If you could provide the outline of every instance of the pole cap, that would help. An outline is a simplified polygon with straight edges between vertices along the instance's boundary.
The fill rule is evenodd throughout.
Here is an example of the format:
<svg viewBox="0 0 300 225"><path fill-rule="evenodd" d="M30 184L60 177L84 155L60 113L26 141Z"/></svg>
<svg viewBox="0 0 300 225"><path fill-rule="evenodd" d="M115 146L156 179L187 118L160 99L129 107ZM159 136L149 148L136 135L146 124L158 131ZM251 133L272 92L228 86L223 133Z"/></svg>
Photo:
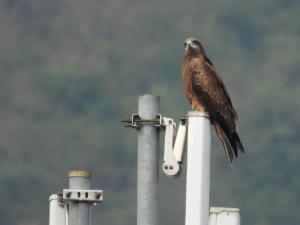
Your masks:
<svg viewBox="0 0 300 225"><path fill-rule="evenodd" d="M239 208L234 208L218 207L210 207L210 213L213 214L218 214L224 212L238 212L239 214L240 210Z"/></svg>
<svg viewBox="0 0 300 225"><path fill-rule="evenodd" d="M91 173L90 171L82 170L70 170L68 174L69 179L71 177L82 177L91 178Z"/></svg>
<svg viewBox="0 0 300 225"><path fill-rule="evenodd" d="M188 113L188 117L204 117L209 118L209 114L207 112L203 111L189 111Z"/></svg>

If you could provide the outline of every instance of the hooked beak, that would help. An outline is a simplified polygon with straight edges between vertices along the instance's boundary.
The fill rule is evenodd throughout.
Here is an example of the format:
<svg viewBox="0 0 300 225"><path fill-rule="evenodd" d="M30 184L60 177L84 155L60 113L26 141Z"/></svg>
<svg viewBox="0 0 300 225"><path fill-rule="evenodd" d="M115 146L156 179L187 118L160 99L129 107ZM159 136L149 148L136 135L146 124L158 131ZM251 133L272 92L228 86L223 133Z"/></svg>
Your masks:
<svg viewBox="0 0 300 225"><path fill-rule="evenodd" d="M190 42L189 40L185 42L185 50L187 50L191 48L191 43L192 45L191 40Z"/></svg>

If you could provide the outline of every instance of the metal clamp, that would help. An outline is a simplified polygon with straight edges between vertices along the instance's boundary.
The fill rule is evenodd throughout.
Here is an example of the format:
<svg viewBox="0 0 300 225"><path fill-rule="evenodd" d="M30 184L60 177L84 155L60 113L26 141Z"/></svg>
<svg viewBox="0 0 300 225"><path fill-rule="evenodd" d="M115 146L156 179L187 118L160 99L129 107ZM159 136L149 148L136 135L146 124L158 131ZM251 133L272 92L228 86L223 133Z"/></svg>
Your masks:
<svg viewBox="0 0 300 225"><path fill-rule="evenodd" d="M165 131L164 154L164 159L163 163L162 168L164 172L167 176L174 177L179 176L181 172L181 163L182 163L185 144L186 135L187 127L187 118L181 118L176 138L175 145L173 140L175 135L176 124L172 118L164 117L162 115L158 114L155 119L150 120L146 119L141 119L138 114L132 114L131 119L124 119L120 122L125 123L125 127L129 127L137 129L144 124L150 124L156 127L163 128Z"/></svg>
<svg viewBox="0 0 300 225"><path fill-rule="evenodd" d="M165 127L165 133L164 152L164 160L162 168L165 174L172 177L177 175L180 174L180 166L173 153L173 145L174 129L176 126L176 124L173 119L165 117L163 119L163 124Z"/></svg>
<svg viewBox="0 0 300 225"><path fill-rule="evenodd" d="M67 189L63 189L63 193L62 197L64 201L81 201L93 203L102 202L103 200L103 191L101 190L81 190Z"/></svg>
<svg viewBox="0 0 300 225"><path fill-rule="evenodd" d="M158 114L155 119L141 119L139 115L137 114L132 114L130 119L124 119L120 121L123 123L125 123L125 127L138 128L143 124L151 124L157 127L161 127L162 125L162 115Z"/></svg>
<svg viewBox="0 0 300 225"><path fill-rule="evenodd" d="M165 117L163 117L163 125L165 128L165 135L164 156L164 160L162 168L164 172L167 176L174 177L178 177L181 173L181 164L183 160L183 156L186 136L187 126L187 120L185 119L181 119L180 122L179 128L177 134L175 143L173 149L173 141L175 132L174 131L176 127L176 124L173 119Z"/></svg>

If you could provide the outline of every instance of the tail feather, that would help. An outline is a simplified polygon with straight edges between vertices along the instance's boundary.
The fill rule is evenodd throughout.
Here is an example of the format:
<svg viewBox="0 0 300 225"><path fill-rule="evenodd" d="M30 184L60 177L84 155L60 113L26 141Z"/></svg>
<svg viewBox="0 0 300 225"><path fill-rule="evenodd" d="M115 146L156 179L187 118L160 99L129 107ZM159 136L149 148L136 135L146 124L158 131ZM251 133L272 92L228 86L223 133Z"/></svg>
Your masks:
<svg viewBox="0 0 300 225"><path fill-rule="evenodd" d="M238 157L238 151L244 153L244 148L237 133L238 132L230 133L225 131L218 123L214 123L214 126L216 130L216 132L224 147L226 155L228 159L230 166L232 167L233 160Z"/></svg>
<svg viewBox="0 0 300 225"><path fill-rule="evenodd" d="M225 150L226 155L230 165L230 167L232 167L233 159L234 159L234 155L233 151L234 152L229 140L228 139L226 135L222 132L221 134L221 138L220 139L222 143Z"/></svg>
<svg viewBox="0 0 300 225"><path fill-rule="evenodd" d="M233 151L236 158L238 157L238 151L236 142L233 136L229 134L225 134L229 141L232 148L232 152Z"/></svg>
<svg viewBox="0 0 300 225"><path fill-rule="evenodd" d="M244 148L237 133L238 132L234 132L232 136L234 141L235 141L236 144L239 151L243 153L244 153Z"/></svg>

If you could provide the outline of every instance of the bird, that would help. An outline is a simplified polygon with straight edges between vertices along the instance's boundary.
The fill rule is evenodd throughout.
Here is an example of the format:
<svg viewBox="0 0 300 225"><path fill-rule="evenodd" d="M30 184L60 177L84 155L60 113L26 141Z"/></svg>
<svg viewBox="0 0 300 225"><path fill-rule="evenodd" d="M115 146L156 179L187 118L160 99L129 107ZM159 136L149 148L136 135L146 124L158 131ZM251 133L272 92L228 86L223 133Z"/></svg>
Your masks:
<svg viewBox="0 0 300 225"><path fill-rule="evenodd" d="M234 108L228 92L222 80L216 71L212 62L207 56L205 51L200 41L195 38L191 37L185 40L184 45L184 53L182 65L182 75L184 92L193 109L197 111L204 111L208 113L212 125L215 129L218 138L223 145L228 160L231 168L234 158L238 158L238 152L244 153L244 148L237 132L236 128L236 124L238 117L236 110Z"/></svg>

